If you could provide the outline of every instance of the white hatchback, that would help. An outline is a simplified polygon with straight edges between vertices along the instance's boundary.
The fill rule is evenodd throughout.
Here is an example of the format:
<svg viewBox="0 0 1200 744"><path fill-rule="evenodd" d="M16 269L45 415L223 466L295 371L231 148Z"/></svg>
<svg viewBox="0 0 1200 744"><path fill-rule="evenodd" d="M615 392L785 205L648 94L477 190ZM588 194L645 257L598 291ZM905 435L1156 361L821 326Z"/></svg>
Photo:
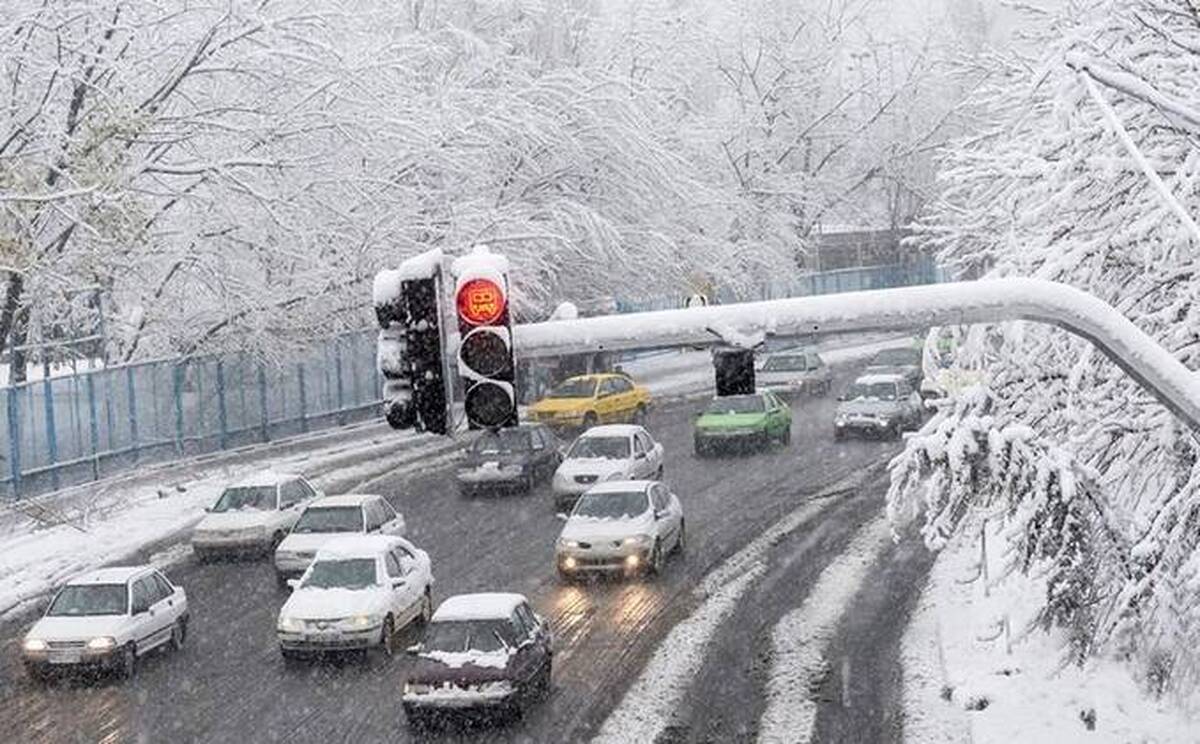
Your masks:
<svg viewBox="0 0 1200 744"><path fill-rule="evenodd" d="M151 565L99 569L70 582L55 595L44 616L27 632L22 645L22 661L31 678L42 680L56 669L72 667L115 671L126 678L134 673L137 658L161 646L181 647L186 636L188 619L188 601L183 589L175 586Z"/></svg>
<svg viewBox="0 0 1200 744"><path fill-rule="evenodd" d="M280 610L277 625L277 635L282 655L290 659L313 653L381 647L390 657L396 648L394 640L397 632L412 622L427 623L432 613L431 589L433 581L428 555L400 537L378 535L333 538L319 550L312 564L299 579L289 581L295 590Z"/></svg>
<svg viewBox="0 0 1200 744"><path fill-rule="evenodd" d="M264 470L227 487L194 530L192 539L193 551L202 560L218 554L263 553L270 554L286 536L299 517L303 507L312 500L322 497L322 493L301 476Z"/></svg>
<svg viewBox="0 0 1200 744"><path fill-rule="evenodd" d="M662 479L664 450L660 443L655 442L645 428L639 425L604 425L590 428L575 440L553 477L552 484L556 508L560 511L567 511L582 493L598 483L617 480L648 479Z"/></svg>
<svg viewBox="0 0 1200 744"><path fill-rule="evenodd" d="M583 495L568 518L555 547L557 571L560 578L568 581L588 572L659 573L669 552L683 552L685 544L685 521L681 503L662 483L654 481L617 481L597 485Z"/></svg>
<svg viewBox="0 0 1200 744"><path fill-rule="evenodd" d="M406 521L382 496L365 494L346 494L325 497L312 502L304 509L291 532L276 548L274 559L278 584L284 586L288 578L297 577L307 569L319 549L334 536L378 534L403 537L406 532Z"/></svg>

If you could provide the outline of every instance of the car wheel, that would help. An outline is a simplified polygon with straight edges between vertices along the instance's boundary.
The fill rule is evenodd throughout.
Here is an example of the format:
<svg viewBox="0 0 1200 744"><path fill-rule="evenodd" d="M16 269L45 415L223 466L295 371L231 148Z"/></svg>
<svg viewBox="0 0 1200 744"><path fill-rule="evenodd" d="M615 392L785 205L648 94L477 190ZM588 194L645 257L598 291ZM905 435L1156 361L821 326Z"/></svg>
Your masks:
<svg viewBox="0 0 1200 744"><path fill-rule="evenodd" d="M834 433L834 441L840 441L844 440L846 436L844 432L840 429L835 428Z"/></svg>
<svg viewBox="0 0 1200 744"><path fill-rule="evenodd" d="M28 663L25 667L26 676L36 685L41 686L47 684L50 679L49 673L42 668Z"/></svg>
<svg viewBox="0 0 1200 744"><path fill-rule="evenodd" d="M681 520L675 551L682 556L686 550L686 523Z"/></svg>
<svg viewBox="0 0 1200 744"><path fill-rule="evenodd" d="M639 425L644 425L646 420L646 406L640 403L635 410L632 417L632 423Z"/></svg>
<svg viewBox="0 0 1200 744"><path fill-rule="evenodd" d="M170 640L170 644L173 650L177 651L181 650L185 642L187 633L186 622L183 618L179 618L172 628Z"/></svg>
<svg viewBox="0 0 1200 744"><path fill-rule="evenodd" d="M273 556L276 550L283 540L285 536L282 531L277 531L272 537L270 542L265 551L265 553L268 557Z"/></svg>
<svg viewBox="0 0 1200 744"><path fill-rule="evenodd" d="M536 688L537 693L541 697L548 695L552 686L552 661L548 658L540 674Z"/></svg>
<svg viewBox="0 0 1200 744"><path fill-rule="evenodd" d="M694 452L696 457L702 459L708 456L708 452L707 448L703 445L698 442L694 444Z"/></svg>
<svg viewBox="0 0 1200 744"><path fill-rule="evenodd" d="M655 575L661 574L664 562L660 544L656 541L652 550L648 568L648 573Z"/></svg>
<svg viewBox="0 0 1200 744"><path fill-rule="evenodd" d="M661 481L664 475L664 466L660 465L657 469L654 479Z"/></svg>
<svg viewBox="0 0 1200 744"><path fill-rule="evenodd" d="M589 412L585 414L582 422L585 430L595 426L598 424L598 418L595 412Z"/></svg>
<svg viewBox="0 0 1200 744"><path fill-rule="evenodd" d="M785 447L790 446L791 434L791 428L790 423L783 429L781 439L781 444Z"/></svg>
<svg viewBox="0 0 1200 744"><path fill-rule="evenodd" d="M305 659L303 655L297 652L288 649L280 648L280 654L285 666L286 667L295 667L300 665Z"/></svg>
<svg viewBox="0 0 1200 744"><path fill-rule="evenodd" d="M381 633L381 647L385 655L390 658L394 656L396 651L396 646L394 622L392 616L385 617Z"/></svg>
<svg viewBox="0 0 1200 744"><path fill-rule="evenodd" d="M532 493L536 487L536 480L534 472L530 471L523 479L521 487L525 494Z"/></svg>
<svg viewBox="0 0 1200 744"><path fill-rule="evenodd" d="M902 437L903 425L901 422L896 422L889 427L888 434L888 438L892 440L898 440Z"/></svg>
<svg viewBox="0 0 1200 744"><path fill-rule="evenodd" d="M405 706L404 711L407 722L410 727L417 730L427 730L430 726L430 714L411 706Z"/></svg>
<svg viewBox="0 0 1200 744"><path fill-rule="evenodd" d="M123 679L130 679L136 674L137 658L135 645L130 643L123 648L118 662L117 671L118 676Z"/></svg>

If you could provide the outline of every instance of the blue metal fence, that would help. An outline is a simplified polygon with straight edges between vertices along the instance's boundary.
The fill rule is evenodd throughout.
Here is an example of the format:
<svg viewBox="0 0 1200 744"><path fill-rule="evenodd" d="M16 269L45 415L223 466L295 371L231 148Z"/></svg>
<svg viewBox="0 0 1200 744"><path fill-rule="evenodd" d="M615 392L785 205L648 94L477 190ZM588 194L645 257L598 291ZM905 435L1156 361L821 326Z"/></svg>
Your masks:
<svg viewBox="0 0 1200 744"><path fill-rule="evenodd" d="M11 497L40 492L97 479L141 463L176 459L330 427L374 416L380 397L380 381L375 362L376 331L366 330L336 337L299 352L285 365L264 364L244 355L163 360L59 375L0 389L8 425L0 427L0 493ZM932 261L896 266L868 267L805 275L763 286L749 297L718 293L719 302L821 294L935 282L943 279ZM618 311L627 312L682 307L684 295L618 300Z"/></svg>

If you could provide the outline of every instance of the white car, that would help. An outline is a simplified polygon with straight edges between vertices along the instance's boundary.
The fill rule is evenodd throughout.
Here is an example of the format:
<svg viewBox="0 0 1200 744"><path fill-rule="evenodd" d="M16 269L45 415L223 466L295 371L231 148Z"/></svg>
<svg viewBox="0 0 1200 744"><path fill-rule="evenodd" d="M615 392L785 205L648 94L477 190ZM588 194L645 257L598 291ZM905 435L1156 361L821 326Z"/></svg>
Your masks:
<svg viewBox="0 0 1200 744"><path fill-rule="evenodd" d="M622 424L597 426L589 429L577 438L554 474L551 485L558 511L567 511L581 494L597 483L617 480L662 479L664 452L662 445L654 441L645 428L639 425Z"/></svg>
<svg viewBox="0 0 1200 744"><path fill-rule="evenodd" d="M192 538L193 552L202 560L218 554L263 553L270 554L286 536L299 517L303 506L324 495L299 475L263 471L227 487L194 530Z"/></svg>
<svg viewBox="0 0 1200 744"><path fill-rule="evenodd" d="M183 589L175 586L151 565L99 569L70 582L55 595L44 616L27 632L22 645L22 660L29 675L38 680L46 678L52 670L73 667L114 671L125 677L133 675L138 658L163 645L179 649L186 638L188 618L188 601Z"/></svg>
<svg viewBox="0 0 1200 744"><path fill-rule="evenodd" d="M275 551L274 561L279 585L284 587L287 579L300 576L308 568L319 549L335 536L377 534L403 537L406 532L405 519L380 495L346 494L335 496L327 496L312 502L304 509L291 531L278 546Z"/></svg>
<svg viewBox="0 0 1200 744"><path fill-rule="evenodd" d="M643 480L610 482L596 485L581 497L566 522L555 548L557 569L560 578L567 581L588 572L659 573L668 554L683 551L685 544L685 519L679 499L660 482Z"/></svg>
<svg viewBox="0 0 1200 744"><path fill-rule="evenodd" d="M784 397L800 394L819 395L827 395L832 387L832 371L816 351L798 349L793 351L783 351L770 354L756 372L756 384Z"/></svg>
<svg viewBox="0 0 1200 744"><path fill-rule="evenodd" d="M311 653L381 647L389 657L395 653L395 634L411 622L427 623L432 614L431 588L433 581L428 554L401 538L381 535L335 537L318 551L312 564L298 580L291 580L294 590L279 612L277 634L283 658L292 659Z"/></svg>

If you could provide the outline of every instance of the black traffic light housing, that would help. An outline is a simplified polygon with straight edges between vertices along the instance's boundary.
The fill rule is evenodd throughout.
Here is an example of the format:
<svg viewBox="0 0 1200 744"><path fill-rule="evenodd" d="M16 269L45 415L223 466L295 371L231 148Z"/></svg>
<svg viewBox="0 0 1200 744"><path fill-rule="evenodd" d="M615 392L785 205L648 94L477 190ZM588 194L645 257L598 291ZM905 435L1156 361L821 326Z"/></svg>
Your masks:
<svg viewBox="0 0 1200 744"><path fill-rule="evenodd" d="M716 396L727 396L753 394L756 388L754 361L754 350L748 349L725 347L713 348L712 354L715 376Z"/></svg>
<svg viewBox="0 0 1200 744"><path fill-rule="evenodd" d="M457 278L455 302L460 337L457 357L459 374L464 384L464 409L470 429L493 429L517 425L516 373L506 260L478 247L474 252L456 260L453 268Z"/></svg>

